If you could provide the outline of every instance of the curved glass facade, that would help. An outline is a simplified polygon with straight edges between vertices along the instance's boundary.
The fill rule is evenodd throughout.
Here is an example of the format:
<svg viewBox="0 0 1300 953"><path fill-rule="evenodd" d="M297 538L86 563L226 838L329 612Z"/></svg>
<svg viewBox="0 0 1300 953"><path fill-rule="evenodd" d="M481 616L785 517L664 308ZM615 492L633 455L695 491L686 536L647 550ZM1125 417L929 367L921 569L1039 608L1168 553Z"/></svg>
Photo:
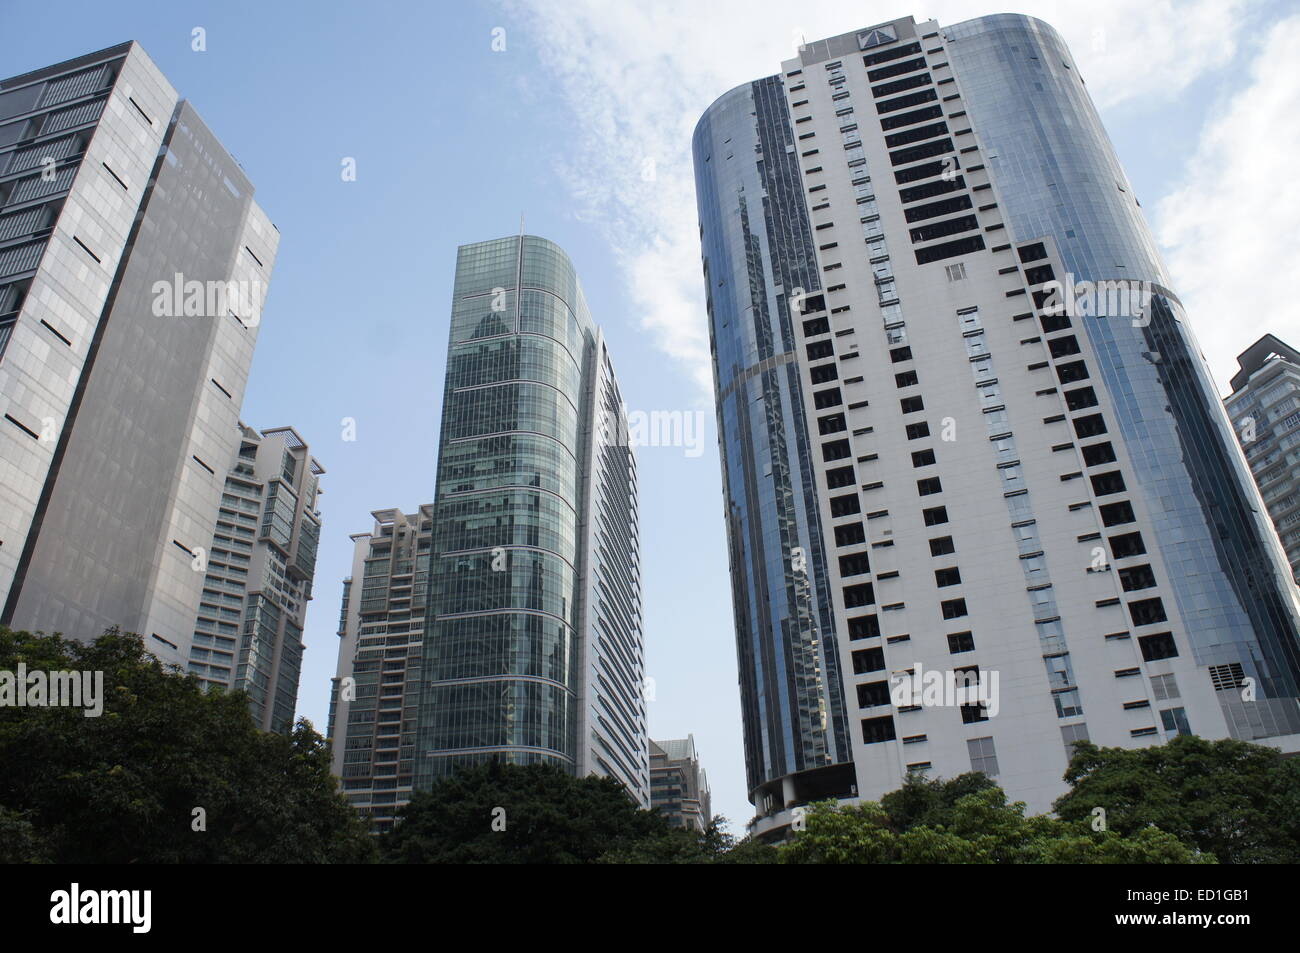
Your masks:
<svg viewBox="0 0 1300 953"><path fill-rule="evenodd" d="M1048 24L1021 15L998 15L967 21L943 30L964 101L999 187L1002 209L1016 242L1051 235L1074 282L1143 281L1153 289L1148 324L1123 317L1090 317L1079 322L1096 355L1097 371L1107 389L1155 529L1154 539L1168 568L1184 633L1200 665L1240 664L1258 687L1257 703L1242 703L1229 691L1219 696L1232 735L1248 739L1300 732L1300 711L1295 702L1300 682L1300 618L1288 566L1211 379L1132 190L1063 40Z"/></svg>
<svg viewBox="0 0 1300 953"><path fill-rule="evenodd" d="M741 86L715 101L695 129L693 147L718 418L749 791L755 803L781 778L851 763L830 600L818 582L827 577L791 319L791 296L821 290L811 226L803 203L802 184L780 78L774 76ZM853 783L850 770L831 774L825 796L838 794L835 777Z"/></svg>
<svg viewBox="0 0 1300 953"><path fill-rule="evenodd" d="M524 235L460 247L457 263L442 425L417 742L417 788L461 765L490 759L520 763L549 762L573 771L580 760L575 722L579 683L580 532L586 435L591 425L583 420L597 337L567 255L550 241Z"/></svg>

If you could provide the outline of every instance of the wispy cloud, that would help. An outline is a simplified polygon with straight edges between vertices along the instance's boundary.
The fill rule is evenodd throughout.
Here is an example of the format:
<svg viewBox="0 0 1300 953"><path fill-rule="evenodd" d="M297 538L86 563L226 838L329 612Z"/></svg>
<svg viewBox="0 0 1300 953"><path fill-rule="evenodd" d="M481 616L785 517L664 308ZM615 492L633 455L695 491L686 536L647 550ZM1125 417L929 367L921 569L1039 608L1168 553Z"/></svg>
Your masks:
<svg viewBox="0 0 1300 953"><path fill-rule="evenodd" d="M949 24L991 12L986 4L959 0L927 0L924 10L900 5L875 11L842 2L688 2L673 0L642 6L598 0L504 0L505 11L536 51L574 117L575 139L557 163L556 173L575 201L576 214L600 228L625 273L632 309L657 348L677 361L707 395L711 380L690 143L695 122L712 101L735 85L779 71L781 61L793 57L799 38L818 39L911 13ZM1199 77L1232 61L1239 32L1225 26L1247 5L1243 0L1114 0L1084 4L1072 1L1019 4L1015 9L1047 20L1064 35L1100 107L1129 103L1152 109L1170 102Z"/></svg>
<svg viewBox="0 0 1300 953"><path fill-rule="evenodd" d="M1300 210L1300 181L1296 173L1296 157L1300 155L1300 69L1294 54L1300 39L1299 14L1277 23L1269 32L1250 69L1246 84L1204 128L1197 151L1188 159L1178 186L1158 204L1158 237L1166 251L1174 284L1192 317L1197 336L1218 381L1226 381L1236 367L1234 356L1265 332L1274 332L1294 346L1300 309L1287 291L1298 271L1296 241Z"/></svg>

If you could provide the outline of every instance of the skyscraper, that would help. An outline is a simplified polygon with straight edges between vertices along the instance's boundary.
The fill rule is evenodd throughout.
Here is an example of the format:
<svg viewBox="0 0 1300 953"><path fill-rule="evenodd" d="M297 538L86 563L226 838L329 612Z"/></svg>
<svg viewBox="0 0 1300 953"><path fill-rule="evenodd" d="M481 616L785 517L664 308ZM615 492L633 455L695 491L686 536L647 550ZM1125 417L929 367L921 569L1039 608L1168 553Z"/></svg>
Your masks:
<svg viewBox="0 0 1300 953"><path fill-rule="evenodd" d="M135 43L128 43L0 82L0 415L0 622L90 639L112 624L141 633L151 651L170 663L187 665L204 575L196 569L195 550L207 544L223 488L225 463L234 457L239 441L238 415L278 241L277 231L252 199L253 188L235 161Z"/></svg>
<svg viewBox="0 0 1300 953"><path fill-rule="evenodd" d="M414 783L415 723L420 694L426 602L433 540L434 505L428 503L409 515L395 509L374 511L372 532L352 535L354 550L351 576L345 581L338 633L340 640L336 677L333 681L329 717L332 769L350 803L367 816L375 833L392 828L398 810L410 801Z"/></svg>
<svg viewBox="0 0 1300 953"><path fill-rule="evenodd" d="M254 718L262 729L287 732L293 725L304 645L303 636L321 530L318 502L321 467L296 431L286 427L258 431L241 424L242 437L235 457L227 466L224 491L212 535L199 560L206 572L190 650L189 669L208 685L247 693Z"/></svg>
<svg viewBox="0 0 1300 953"><path fill-rule="evenodd" d="M1291 566L1293 578L1300 579L1300 449L1300 353L1269 333L1259 339L1238 357L1239 371L1231 380L1232 391L1225 404Z"/></svg>
<svg viewBox="0 0 1300 953"><path fill-rule="evenodd" d="M382 824L394 805L460 767L489 760L552 764L577 775L598 774L617 778L641 806L649 805L649 755L645 705L636 466L629 444L624 406L601 330L591 320L574 268L561 248L539 237L519 236L460 246L454 284L435 502L414 515L378 510L374 532L357 540L352 578L346 585L332 729L336 766L346 792Z"/></svg>
<svg viewBox="0 0 1300 953"><path fill-rule="evenodd" d="M946 777L981 769L1036 811L1050 808L1075 741L1134 747L1189 732L1300 748L1300 618L1289 571L1136 200L1065 43L1049 25L1021 15L993 15L946 27L903 19L807 44L778 74L731 90L708 109L695 131L694 154L716 379L751 791L759 834L780 832L792 807L823 796L879 798L913 772ZM850 743L806 759L809 687L807 658L817 661L828 742L842 710ZM770 588L815 594L831 607L813 634L804 607L769 599Z"/></svg>
<svg viewBox="0 0 1300 953"><path fill-rule="evenodd" d="M675 826L704 831L712 821L710 792L706 774L701 765L692 734L686 738L650 742L651 808L659 811Z"/></svg>

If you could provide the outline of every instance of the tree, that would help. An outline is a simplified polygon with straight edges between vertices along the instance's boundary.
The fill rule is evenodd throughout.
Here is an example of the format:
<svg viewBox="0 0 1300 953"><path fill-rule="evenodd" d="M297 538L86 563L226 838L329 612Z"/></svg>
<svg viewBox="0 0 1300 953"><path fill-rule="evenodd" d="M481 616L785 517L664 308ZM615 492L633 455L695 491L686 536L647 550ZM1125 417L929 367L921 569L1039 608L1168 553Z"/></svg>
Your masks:
<svg viewBox="0 0 1300 953"><path fill-rule="evenodd" d="M683 846L664 817L638 808L618 781L609 777L575 777L560 768L546 764L518 765L492 761L437 780L429 790L417 793L399 815L398 824L379 838L384 859L398 863L588 863L634 849L676 851Z"/></svg>
<svg viewBox="0 0 1300 953"><path fill-rule="evenodd" d="M18 859L73 863L279 863L362 862L375 858L375 848L356 812L337 791L324 741L306 721L298 721L289 737L258 731L242 693L206 693L196 678L168 670L146 652L140 637L111 630L90 644L0 627L0 670L65 671L103 673L103 713L85 718L85 709L68 707L0 707L0 844Z"/></svg>
<svg viewBox="0 0 1300 953"><path fill-rule="evenodd" d="M881 804L889 818L892 828L901 833L918 826L940 827L951 824L955 804L964 796L997 787L997 783L981 772L969 772L947 780L923 778L919 773L913 772L908 774L903 787L882 797Z"/></svg>
<svg viewBox="0 0 1300 953"><path fill-rule="evenodd" d="M1176 835L1182 842L1227 863L1300 863L1300 761L1285 757L1276 749L1228 739L1211 742L1194 736L1181 736L1164 745L1136 749L1100 748L1090 743L1079 743L1065 777L1073 787L1053 805L1060 818L1074 820L1092 817L1095 807L1104 809L1107 828L1122 835L1135 835L1152 826Z"/></svg>
<svg viewBox="0 0 1300 953"><path fill-rule="evenodd" d="M813 805L805 817L805 829L779 850L782 863L803 863L1004 864L1011 863L1181 863L1212 862L1213 858L1196 854L1172 835L1150 827L1128 838L1113 832L1093 831L1086 822L1068 822L1045 816L1025 817L1023 802L1008 803L1004 792L994 784L984 784L967 775L948 782L919 782L882 798L905 813L894 817L882 803L868 802L852 807L841 807L831 801ZM917 823L919 817L935 819L938 823ZM957 795L968 787L972 792Z"/></svg>

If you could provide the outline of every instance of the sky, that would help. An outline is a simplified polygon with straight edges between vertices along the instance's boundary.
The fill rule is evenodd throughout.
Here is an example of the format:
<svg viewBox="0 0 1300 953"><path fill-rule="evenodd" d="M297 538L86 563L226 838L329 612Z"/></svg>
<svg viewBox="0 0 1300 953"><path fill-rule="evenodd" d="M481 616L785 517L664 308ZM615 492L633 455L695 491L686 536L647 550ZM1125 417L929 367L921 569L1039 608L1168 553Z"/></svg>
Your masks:
<svg viewBox="0 0 1300 953"><path fill-rule="evenodd" d="M432 503L455 247L526 230L561 244L577 266L593 316L604 328L629 411L705 412L702 454L681 446L639 448L644 616L652 738L695 737L719 812L739 830L753 813L746 796L735 649L690 147L693 125L714 98L742 83L777 72L799 44L909 15L946 24L1002 11L1028 13L1055 25L1068 42L1144 208L1216 380L1224 392L1239 353L1266 331L1300 346L1300 318L1286 289L1295 277L1300 183L1293 169L1300 147L1300 6L1295 0L1115 0L1003 3L939 0L856 3L795 0L482 0L478 2L92 2L28 3L0 0L0 36L8 36L0 76L14 75L134 38L238 160L282 236L242 416L253 427L294 426L323 465L323 531L297 707L324 733L338 646L336 632L342 581L351 569L351 534L370 530L372 510ZM356 420L356 441L344 440L344 418ZM351 158L356 181L340 174Z"/></svg>

